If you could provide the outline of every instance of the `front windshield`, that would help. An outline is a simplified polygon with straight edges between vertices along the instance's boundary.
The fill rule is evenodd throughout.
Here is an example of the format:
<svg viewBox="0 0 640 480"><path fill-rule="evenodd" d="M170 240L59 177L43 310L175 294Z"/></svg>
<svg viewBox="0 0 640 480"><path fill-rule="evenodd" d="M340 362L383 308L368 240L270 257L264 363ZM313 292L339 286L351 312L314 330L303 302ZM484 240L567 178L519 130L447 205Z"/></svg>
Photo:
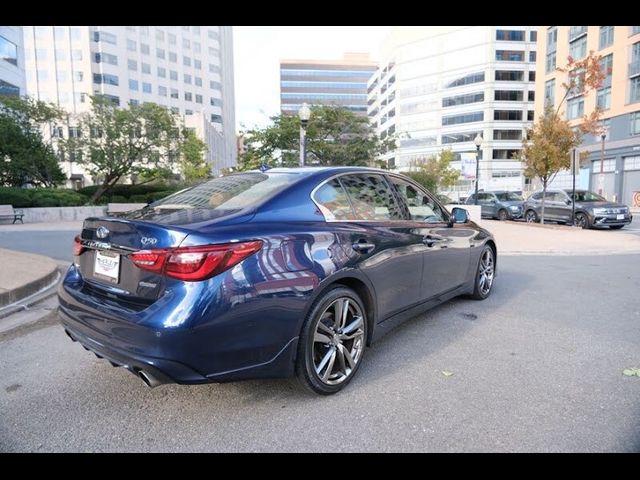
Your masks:
<svg viewBox="0 0 640 480"><path fill-rule="evenodd" d="M504 192L502 193L498 193L497 196L498 200L503 201L523 201L523 197L519 194L514 192Z"/></svg>
<svg viewBox="0 0 640 480"><path fill-rule="evenodd" d="M575 194L574 201L581 202L595 202L606 201L606 199L599 195L590 191L576 191ZM567 192L570 197L572 196L572 191Z"/></svg>

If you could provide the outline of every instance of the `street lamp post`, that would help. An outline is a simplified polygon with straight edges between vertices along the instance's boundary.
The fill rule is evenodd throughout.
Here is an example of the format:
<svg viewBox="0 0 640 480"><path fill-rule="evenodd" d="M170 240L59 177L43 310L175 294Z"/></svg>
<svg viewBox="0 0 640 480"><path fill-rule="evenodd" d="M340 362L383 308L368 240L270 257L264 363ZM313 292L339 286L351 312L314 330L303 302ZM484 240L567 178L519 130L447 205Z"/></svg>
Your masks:
<svg viewBox="0 0 640 480"><path fill-rule="evenodd" d="M300 149L299 166L302 167L305 165L306 155L306 130L311 113L310 109L307 104L308 103L303 103L302 107L299 109L298 114L300 121Z"/></svg>
<svg viewBox="0 0 640 480"><path fill-rule="evenodd" d="M601 195L603 194L604 180L604 160L605 140L607 133L607 128L603 128L601 135L601 144L600 161L601 159L600 166L600 172L598 180L598 194Z"/></svg>
<svg viewBox="0 0 640 480"><path fill-rule="evenodd" d="M476 145L476 168L475 189L474 204L478 206L478 196L479 174L479 157L480 147L483 141L482 134L478 133L474 140L474 144Z"/></svg>

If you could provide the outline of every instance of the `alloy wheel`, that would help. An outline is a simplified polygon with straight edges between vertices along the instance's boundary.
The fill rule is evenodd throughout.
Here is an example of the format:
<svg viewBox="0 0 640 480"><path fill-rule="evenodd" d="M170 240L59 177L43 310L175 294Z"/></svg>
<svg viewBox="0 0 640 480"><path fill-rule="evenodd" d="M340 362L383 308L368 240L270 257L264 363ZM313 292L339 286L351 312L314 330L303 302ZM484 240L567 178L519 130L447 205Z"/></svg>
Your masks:
<svg viewBox="0 0 640 480"><path fill-rule="evenodd" d="M494 260L492 248L486 248L482 254L478 270L478 289L482 296L487 296L491 289L494 277Z"/></svg>
<svg viewBox="0 0 640 480"><path fill-rule="evenodd" d="M537 216L535 212L531 210L528 210L526 214L525 219L527 223L535 223L537 220Z"/></svg>
<svg viewBox="0 0 640 480"><path fill-rule="evenodd" d="M347 297L340 297L331 303L320 316L314 332L312 356L314 369L320 381L328 385L336 385L342 383L352 374L361 358L365 344L364 337L364 317L360 307L356 302Z"/></svg>

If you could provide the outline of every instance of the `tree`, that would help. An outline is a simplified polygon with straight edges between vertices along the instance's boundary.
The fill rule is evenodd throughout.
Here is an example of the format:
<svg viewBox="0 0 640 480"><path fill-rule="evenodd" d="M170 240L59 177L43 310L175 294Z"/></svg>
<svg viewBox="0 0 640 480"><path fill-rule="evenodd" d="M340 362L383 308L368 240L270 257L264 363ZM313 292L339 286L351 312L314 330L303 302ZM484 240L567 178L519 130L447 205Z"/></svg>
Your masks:
<svg viewBox="0 0 640 480"><path fill-rule="evenodd" d="M45 142L42 135L42 130L45 125L62 117L63 113L56 105L43 102L26 97L17 97L0 95L0 184L19 187L28 184L35 186L51 187L63 182L66 178L59 166L57 157L51 145Z"/></svg>
<svg viewBox="0 0 640 480"><path fill-rule="evenodd" d="M559 171L570 168L571 164L570 154L572 149L580 145L583 135L587 133L598 135L601 131L600 118L602 113L599 107L589 114L582 117L575 128L571 126L569 121L560 117L560 112L563 105L570 96L586 95L590 91L600 88L606 76L601 66L601 56L591 51L583 60L577 61L569 56L566 66L557 70L567 74L567 81L561 83L564 93L556 109L551 105L546 106L544 113L526 133L528 141L524 142L523 148L517 156L525 165L525 175L530 178L538 177L543 185L543 195L541 205L541 223L544 223L545 198L547 187Z"/></svg>
<svg viewBox="0 0 640 480"><path fill-rule="evenodd" d="M306 133L307 165L370 165L395 142L391 137L383 140L376 134L367 117L361 117L346 109L336 106L313 106ZM299 142L300 122L297 116L280 114L270 118L273 123L263 128L254 128L243 133L248 150L240 157L240 170L258 169L263 163L272 166L297 166L299 157Z"/></svg>
<svg viewBox="0 0 640 480"><path fill-rule="evenodd" d="M195 134L192 130L185 129L183 133L183 140L180 151L181 155L180 166L181 171L186 181L191 182L201 179L207 179L211 174L211 167L204 159L203 155L206 150L206 146Z"/></svg>
<svg viewBox="0 0 640 480"><path fill-rule="evenodd" d="M94 202L107 192L122 178L129 175L135 175L150 179L157 173L165 173L174 166L185 143L184 129L180 128L177 117L166 108L153 103L145 103L141 105L130 104L127 108L120 108L102 96L91 97L92 105L91 111L81 115L78 121L79 135L61 142L65 149L82 153L79 163L83 164L91 175L101 179L100 185L89 201Z"/></svg>
<svg viewBox="0 0 640 480"><path fill-rule="evenodd" d="M418 160L419 168L417 171L407 172L408 176L425 187L426 189L435 194L440 187L446 187L454 185L460 177L460 171L449 166L454 159L454 153L449 149L441 151L438 155L433 155L425 159Z"/></svg>

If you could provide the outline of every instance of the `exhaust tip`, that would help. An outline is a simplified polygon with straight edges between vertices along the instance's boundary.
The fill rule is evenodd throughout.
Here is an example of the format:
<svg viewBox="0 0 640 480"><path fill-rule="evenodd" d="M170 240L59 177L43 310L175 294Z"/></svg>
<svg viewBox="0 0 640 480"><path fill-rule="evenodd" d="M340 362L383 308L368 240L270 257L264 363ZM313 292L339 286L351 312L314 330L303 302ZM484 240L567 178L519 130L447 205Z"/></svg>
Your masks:
<svg viewBox="0 0 640 480"><path fill-rule="evenodd" d="M162 382L161 382L152 375L142 370L138 370L137 374L143 381L148 387L152 388L157 387L157 386L162 384Z"/></svg>

